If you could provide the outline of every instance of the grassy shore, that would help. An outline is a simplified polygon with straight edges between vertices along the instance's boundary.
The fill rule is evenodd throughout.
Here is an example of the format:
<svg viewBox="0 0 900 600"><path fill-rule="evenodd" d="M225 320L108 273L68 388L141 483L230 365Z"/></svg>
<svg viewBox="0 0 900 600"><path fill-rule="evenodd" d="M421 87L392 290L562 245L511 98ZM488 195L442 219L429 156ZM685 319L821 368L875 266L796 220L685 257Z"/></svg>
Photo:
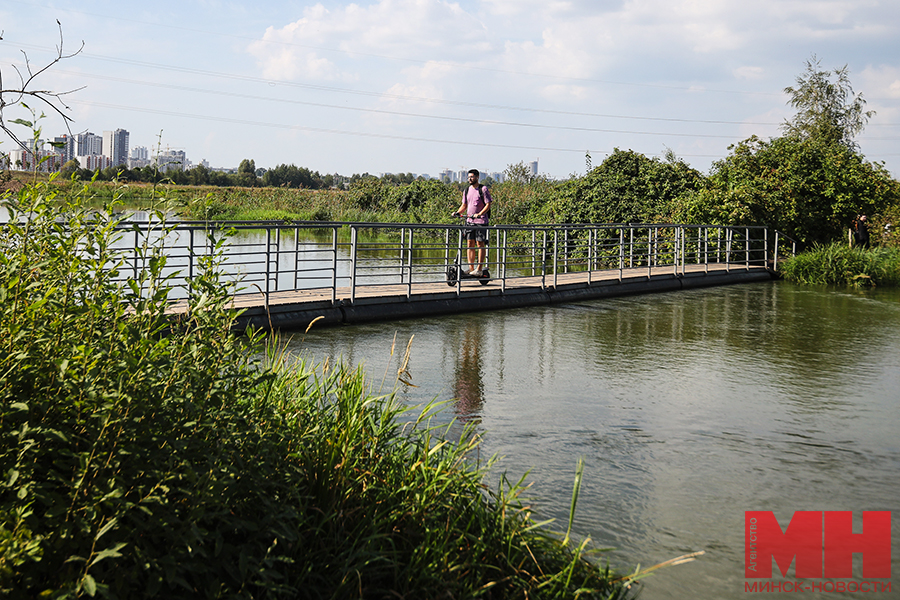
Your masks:
<svg viewBox="0 0 900 600"><path fill-rule="evenodd" d="M825 246L817 246L786 261L780 268L785 279L796 283L841 285L857 287L892 286L900 286L900 247L851 248L845 243L836 243Z"/></svg>
<svg viewBox="0 0 900 600"><path fill-rule="evenodd" d="M11 598L70 598L99 595L105 598L620 598L632 595L635 577L618 578L591 555L589 539L577 542L536 525L522 497L523 481L485 488L485 473L492 465L474 460L477 437L468 432L459 444L448 443L424 416L411 422L392 395L374 396L360 371L344 365L288 364L279 353L277 338L231 334L230 289L219 280L216 259L208 259L190 285L190 313L176 322L165 313L168 283L160 274L166 258L157 247L144 249L149 270L124 286L113 281L119 259L111 244L115 220L110 212L83 209L78 191L67 197L51 182L27 186L3 203L20 217L0 229L0 386L0 595ZM254 361L264 346L268 360Z"/></svg>

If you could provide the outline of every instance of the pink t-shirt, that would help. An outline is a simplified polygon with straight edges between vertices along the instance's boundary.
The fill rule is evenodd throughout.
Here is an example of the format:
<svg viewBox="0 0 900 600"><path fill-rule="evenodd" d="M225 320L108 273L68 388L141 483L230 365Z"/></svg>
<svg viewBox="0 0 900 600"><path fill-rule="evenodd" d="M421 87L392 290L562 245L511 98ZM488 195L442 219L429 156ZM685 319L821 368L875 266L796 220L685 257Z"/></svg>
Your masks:
<svg viewBox="0 0 900 600"><path fill-rule="evenodd" d="M486 214L480 217L473 217L472 215L479 213L484 207L492 202L488 186L482 185L481 189L485 200L482 202L478 189L472 185L468 185L465 196L467 212L467 222L478 224L488 224L488 218Z"/></svg>

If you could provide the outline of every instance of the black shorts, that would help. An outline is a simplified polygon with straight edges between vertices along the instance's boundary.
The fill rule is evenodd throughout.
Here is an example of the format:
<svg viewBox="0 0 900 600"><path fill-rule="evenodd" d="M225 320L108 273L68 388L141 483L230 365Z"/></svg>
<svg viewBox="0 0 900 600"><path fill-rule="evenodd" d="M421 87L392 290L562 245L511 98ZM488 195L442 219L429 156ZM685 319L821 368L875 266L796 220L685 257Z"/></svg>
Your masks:
<svg viewBox="0 0 900 600"><path fill-rule="evenodd" d="M467 223L467 227L463 232L463 237L467 240L472 240L479 242L487 243L488 237L487 224L483 225L470 223Z"/></svg>

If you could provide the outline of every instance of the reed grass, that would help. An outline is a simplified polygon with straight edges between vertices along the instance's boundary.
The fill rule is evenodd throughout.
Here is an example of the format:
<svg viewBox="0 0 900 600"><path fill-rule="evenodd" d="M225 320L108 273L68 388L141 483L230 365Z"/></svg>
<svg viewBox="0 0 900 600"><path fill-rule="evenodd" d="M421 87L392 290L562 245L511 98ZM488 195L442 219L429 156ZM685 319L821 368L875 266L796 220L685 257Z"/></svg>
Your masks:
<svg viewBox="0 0 900 600"><path fill-rule="evenodd" d="M817 246L785 261L779 268L784 278L789 281L806 284L820 284L859 287L892 286L900 286L900 247L850 248L847 244L836 242L830 245Z"/></svg>
<svg viewBox="0 0 900 600"><path fill-rule="evenodd" d="M485 487L485 474L495 463L472 459L479 440L468 429L458 444L446 441L445 431L430 424L431 405L412 421L392 394L373 394L361 371L344 365L291 364L270 337L264 362L255 360L264 338L255 333L232 335L231 289L219 279L217 256L205 258L188 288L189 312L177 321L166 313L169 280L161 275L167 258L159 247L143 248L147 268L138 279L119 284L114 277L124 265L113 244L117 220L111 211L90 210L49 182L32 185L3 201L13 217L0 233L0 395L0 594L10 598L155 598L619 598L631 595L640 572L621 578L592 558L589 539L574 543L570 523L565 538L538 525L522 495L527 486L502 476L496 490ZM572 506L573 514L582 472L579 466Z"/></svg>

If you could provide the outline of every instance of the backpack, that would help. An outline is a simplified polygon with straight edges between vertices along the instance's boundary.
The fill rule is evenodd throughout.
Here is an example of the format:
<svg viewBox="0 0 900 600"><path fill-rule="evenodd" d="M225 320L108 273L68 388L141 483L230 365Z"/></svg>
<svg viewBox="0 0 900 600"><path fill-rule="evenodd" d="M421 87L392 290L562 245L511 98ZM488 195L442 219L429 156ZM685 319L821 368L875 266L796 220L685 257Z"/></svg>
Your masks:
<svg viewBox="0 0 900 600"><path fill-rule="evenodd" d="M479 194L481 203L484 203L484 194L483 190L484 186L483 184L479 183L477 187ZM491 209L489 204L488 209L486 213L482 216L489 219L491 215ZM473 187L469 184L464 192L463 197L464 195L464 201L468 200L467 199L467 194L469 187Z"/></svg>

